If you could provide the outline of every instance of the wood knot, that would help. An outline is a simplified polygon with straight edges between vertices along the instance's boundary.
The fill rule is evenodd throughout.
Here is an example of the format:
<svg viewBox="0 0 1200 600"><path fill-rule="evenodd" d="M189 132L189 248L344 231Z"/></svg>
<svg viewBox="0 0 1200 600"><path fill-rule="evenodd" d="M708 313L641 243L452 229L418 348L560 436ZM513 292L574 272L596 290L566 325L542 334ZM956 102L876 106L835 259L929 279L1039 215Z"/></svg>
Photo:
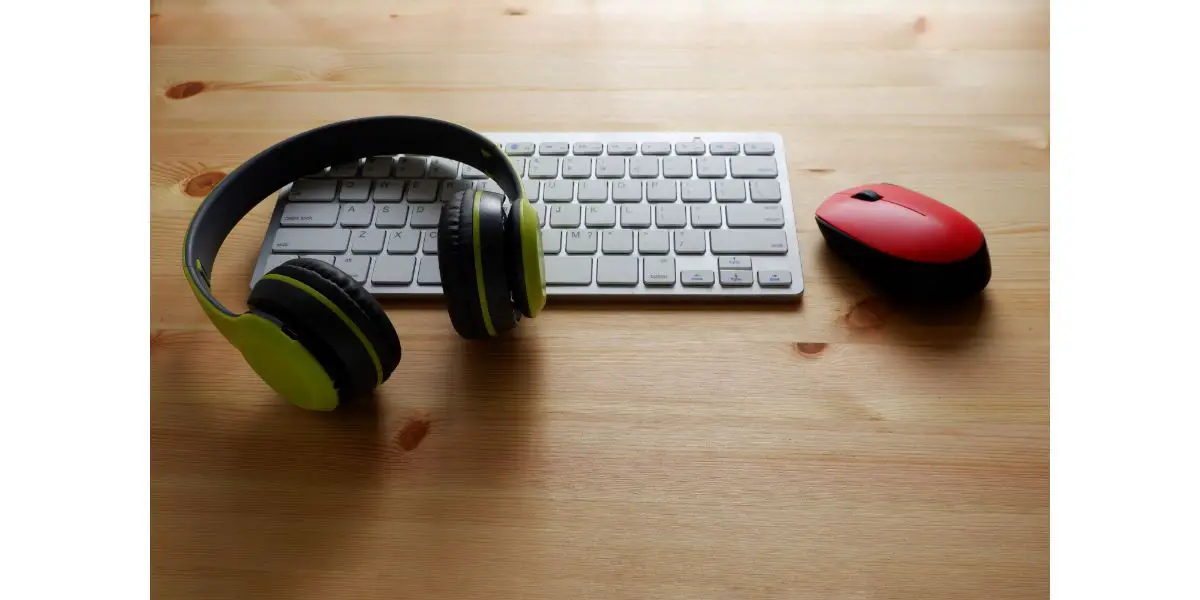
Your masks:
<svg viewBox="0 0 1200 600"><path fill-rule="evenodd" d="M884 326L892 311L883 299L872 297L863 300L856 304L845 316L846 322L849 327L856 329L877 329Z"/></svg>
<svg viewBox="0 0 1200 600"><path fill-rule="evenodd" d="M399 15L394 13L390 14L389 15L389 19L395 19L399 18Z"/></svg>
<svg viewBox="0 0 1200 600"><path fill-rule="evenodd" d="M820 354L826 349L827 345L826 343L803 342L797 342L793 344L793 349L798 355L809 358L814 357Z"/></svg>
<svg viewBox="0 0 1200 600"><path fill-rule="evenodd" d="M927 31L928 27L928 19L924 16L919 16L914 22L912 26L913 32L919 35L923 34Z"/></svg>
<svg viewBox="0 0 1200 600"><path fill-rule="evenodd" d="M166 97L172 99L185 99L197 95L206 89L206 84L199 81L190 81L174 85L167 89L165 93Z"/></svg>
<svg viewBox="0 0 1200 600"><path fill-rule="evenodd" d="M506 7L503 14L507 16L523 16L528 14L528 9L521 7Z"/></svg>
<svg viewBox="0 0 1200 600"><path fill-rule="evenodd" d="M163 330L156 329L151 332L150 337L150 348L152 352L158 346L162 343L164 334Z"/></svg>
<svg viewBox="0 0 1200 600"><path fill-rule="evenodd" d="M218 183L225 177L225 173L221 172L205 172L191 178L185 183L184 190L187 195L195 197L206 197Z"/></svg>
<svg viewBox="0 0 1200 600"><path fill-rule="evenodd" d="M413 418L408 421L395 437L396 444L406 452L416 449L429 432L431 424L427 419L417 418Z"/></svg>
<svg viewBox="0 0 1200 600"><path fill-rule="evenodd" d="M829 167L808 167L804 169L808 172L818 174L823 174L832 173L836 171L836 169Z"/></svg>

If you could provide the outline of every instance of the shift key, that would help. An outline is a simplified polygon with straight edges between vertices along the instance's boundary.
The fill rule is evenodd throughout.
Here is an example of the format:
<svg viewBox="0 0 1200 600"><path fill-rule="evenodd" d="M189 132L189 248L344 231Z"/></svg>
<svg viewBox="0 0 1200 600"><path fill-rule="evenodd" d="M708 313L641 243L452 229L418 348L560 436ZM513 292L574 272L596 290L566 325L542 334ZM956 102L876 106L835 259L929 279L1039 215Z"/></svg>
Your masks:
<svg viewBox="0 0 1200 600"><path fill-rule="evenodd" d="M327 229L290 228L278 230L273 241L272 248L274 252L287 253L343 253L348 249L350 230L341 228Z"/></svg>
<svg viewBox="0 0 1200 600"><path fill-rule="evenodd" d="M786 254L788 247L787 238L784 230L750 229L727 229L710 231L710 251L714 254Z"/></svg>

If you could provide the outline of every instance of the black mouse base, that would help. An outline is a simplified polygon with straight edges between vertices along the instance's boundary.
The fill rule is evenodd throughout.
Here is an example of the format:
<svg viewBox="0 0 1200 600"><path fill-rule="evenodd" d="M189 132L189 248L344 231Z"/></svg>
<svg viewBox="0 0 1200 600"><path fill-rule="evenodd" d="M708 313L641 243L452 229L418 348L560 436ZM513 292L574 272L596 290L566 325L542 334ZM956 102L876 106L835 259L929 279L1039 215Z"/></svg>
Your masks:
<svg viewBox="0 0 1200 600"><path fill-rule="evenodd" d="M951 263L922 263L901 259L866 246L817 217L817 224L830 249L881 293L902 302L918 304L941 304L961 302L975 296L987 286L991 277L990 254L985 240L974 254L963 260Z"/></svg>

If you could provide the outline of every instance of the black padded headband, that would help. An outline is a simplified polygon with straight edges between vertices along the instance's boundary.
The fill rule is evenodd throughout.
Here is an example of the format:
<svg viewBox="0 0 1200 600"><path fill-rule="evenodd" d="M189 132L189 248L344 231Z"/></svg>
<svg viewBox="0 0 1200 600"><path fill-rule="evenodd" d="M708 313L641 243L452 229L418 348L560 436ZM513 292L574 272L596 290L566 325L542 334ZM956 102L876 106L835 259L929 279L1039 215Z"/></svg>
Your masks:
<svg viewBox="0 0 1200 600"><path fill-rule="evenodd" d="M184 252L184 270L206 299L222 312L233 314L213 297L209 288L209 277L219 248L240 220L265 199L289 183L327 167L368 157L413 154L444 158L460 162L476 168L495 181L511 201L515 202L523 197L522 185L511 164L500 148L491 140L460 125L425 117L403 116L374 116L332 123L295 135L264 150L235 169L218 184L200 205L185 235Z"/></svg>

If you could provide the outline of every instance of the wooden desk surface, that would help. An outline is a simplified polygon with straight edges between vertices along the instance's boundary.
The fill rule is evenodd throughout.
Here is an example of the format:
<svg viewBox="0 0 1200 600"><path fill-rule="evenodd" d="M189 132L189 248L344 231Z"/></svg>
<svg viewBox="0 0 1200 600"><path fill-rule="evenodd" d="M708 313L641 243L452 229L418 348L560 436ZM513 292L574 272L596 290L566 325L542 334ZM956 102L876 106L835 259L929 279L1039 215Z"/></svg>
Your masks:
<svg viewBox="0 0 1200 600"><path fill-rule="evenodd" d="M152 586L156 598L671 599L1028 599L1048 596L1049 127L1048 4L1047 0L814 2L771 0L704 1L472 0L297 2L152 0L152 309ZM387 306L404 343L404 360L372 409L336 416L305 413L279 402L205 319L179 272L180 235L207 189L240 161L287 135L331 120L378 113L432 114L482 130L604 130L773 129L786 136L807 288L799 309L559 306L494 346L462 343L436 306ZM940 318L918 318L893 310L827 255L810 215L827 193L873 179L907 184L958 206L985 227L996 273L982 303ZM215 276L218 294L239 309L270 206L264 203L223 248Z"/></svg>

